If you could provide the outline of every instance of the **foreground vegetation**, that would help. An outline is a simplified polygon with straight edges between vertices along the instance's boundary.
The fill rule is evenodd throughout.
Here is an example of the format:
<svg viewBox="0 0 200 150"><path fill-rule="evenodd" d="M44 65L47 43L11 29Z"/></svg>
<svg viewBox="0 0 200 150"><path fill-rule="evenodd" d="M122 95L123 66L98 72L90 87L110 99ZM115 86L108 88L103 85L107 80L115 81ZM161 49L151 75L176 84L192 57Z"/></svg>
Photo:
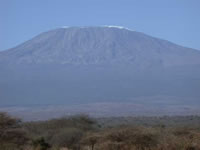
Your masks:
<svg viewBox="0 0 200 150"><path fill-rule="evenodd" d="M200 118L196 116L182 117L148 117L128 118L130 117L122 118L110 118L92 119L85 115L67 117L45 121L26 122L22 122L18 119L12 117L5 113L0 113L0 150L200 150Z"/></svg>

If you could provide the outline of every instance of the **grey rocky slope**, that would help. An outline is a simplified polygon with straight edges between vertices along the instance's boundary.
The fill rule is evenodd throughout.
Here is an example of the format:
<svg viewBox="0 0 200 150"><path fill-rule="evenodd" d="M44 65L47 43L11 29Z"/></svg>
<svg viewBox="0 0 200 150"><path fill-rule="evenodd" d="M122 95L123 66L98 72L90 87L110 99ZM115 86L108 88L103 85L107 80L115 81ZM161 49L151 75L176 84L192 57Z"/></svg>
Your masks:
<svg viewBox="0 0 200 150"><path fill-rule="evenodd" d="M111 105L114 103L119 104L124 102L128 103L133 103L135 107L140 106L139 108L163 108L167 113L167 108L173 109L173 113L178 109L183 110L187 109L196 110L200 105L200 51L180 46L167 41L152 37L139 32L132 31L125 28L107 27L71 27L67 28L60 28L43 33L24 43L14 48L0 52L0 106L11 105L42 105L56 104L60 105L64 104L68 105L73 104L89 104L96 107L100 103ZM123 110L130 112L135 111Z"/></svg>

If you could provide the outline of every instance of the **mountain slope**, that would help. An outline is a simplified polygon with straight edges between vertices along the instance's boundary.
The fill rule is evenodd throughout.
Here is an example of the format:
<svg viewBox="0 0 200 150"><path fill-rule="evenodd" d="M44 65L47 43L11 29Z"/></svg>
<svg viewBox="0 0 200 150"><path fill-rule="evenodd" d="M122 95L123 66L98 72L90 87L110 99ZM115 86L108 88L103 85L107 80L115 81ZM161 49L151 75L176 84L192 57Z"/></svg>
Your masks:
<svg viewBox="0 0 200 150"><path fill-rule="evenodd" d="M122 29L114 27L71 27L67 28L61 28L53 30L43 33L32 39L16 47L6 51L0 53L0 62L3 63L26 64L107 64L116 64L121 63L128 64L132 64L143 67L148 67L153 65L172 66L176 65L195 64L200 64L200 52L192 49L182 47L174 44L167 41L151 37L141 33L133 31L123 28Z"/></svg>

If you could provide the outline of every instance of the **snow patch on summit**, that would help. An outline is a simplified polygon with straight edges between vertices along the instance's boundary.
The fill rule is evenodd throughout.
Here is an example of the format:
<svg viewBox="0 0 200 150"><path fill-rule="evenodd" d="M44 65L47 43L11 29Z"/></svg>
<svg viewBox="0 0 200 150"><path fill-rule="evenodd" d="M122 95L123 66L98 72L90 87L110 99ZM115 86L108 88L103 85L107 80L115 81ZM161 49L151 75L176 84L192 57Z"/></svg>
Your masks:
<svg viewBox="0 0 200 150"><path fill-rule="evenodd" d="M113 28L124 29L132 31L134 31L130 29L122 26L109 25L104 25L103 27Z"/></svg>
<svg viewBox="0 0 200 150"><path fill-rule="evenodd" d="M69 26L62 26L62 28L69 28Z"/></svg>
<svg viewBox="0 0 200 150"><path fill-rule="evenodd" d="M110 25L103 25L101 26L95 26L94 27L100 27L113 28L123 29L131 31L135 31L133 30L122 26ZM78 26L77 28L89 28L93 26ZM68 28L72 28L69 26L64 26L60 27L65 29Z"/></svg>

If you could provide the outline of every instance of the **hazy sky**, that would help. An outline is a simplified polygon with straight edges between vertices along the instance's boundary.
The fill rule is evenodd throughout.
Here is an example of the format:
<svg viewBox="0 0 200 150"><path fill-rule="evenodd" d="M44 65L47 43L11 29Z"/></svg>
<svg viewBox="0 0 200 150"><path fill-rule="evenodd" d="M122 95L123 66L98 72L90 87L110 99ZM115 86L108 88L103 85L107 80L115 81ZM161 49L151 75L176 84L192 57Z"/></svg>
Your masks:
<svg viewBox="0 0 200 150"><path fill-rule="evenodd" d="M200 0L0 0L0 50L2 50L13 47L29 39L42 32L52 29L64 26L88 26L113 25L124 26L137 31L143 32L147 34L165 39L184 46L195 48L200 50Z"/></svg>

